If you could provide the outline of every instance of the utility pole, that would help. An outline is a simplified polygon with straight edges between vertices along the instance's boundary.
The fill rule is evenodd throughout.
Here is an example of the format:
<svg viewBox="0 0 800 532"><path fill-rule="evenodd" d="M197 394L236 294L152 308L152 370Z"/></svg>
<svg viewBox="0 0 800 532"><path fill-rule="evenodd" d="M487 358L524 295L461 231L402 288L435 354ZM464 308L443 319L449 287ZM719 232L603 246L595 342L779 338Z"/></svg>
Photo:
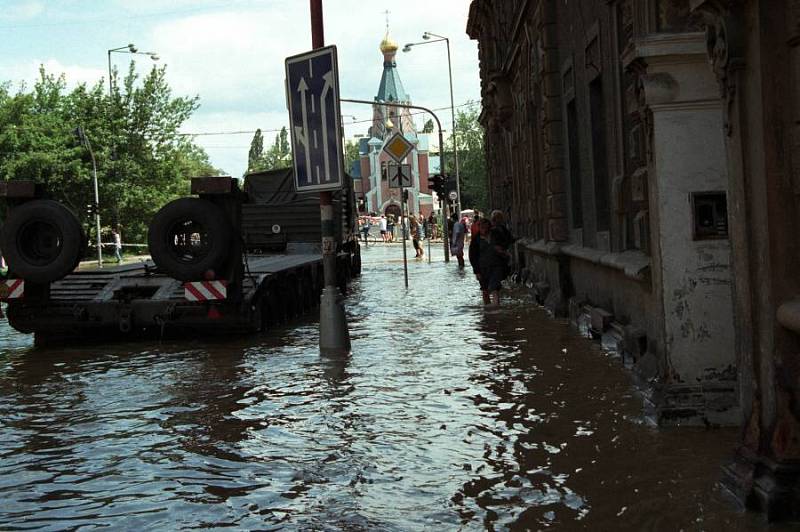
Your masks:
<svg viewBox="0 0 800 532"><path fill-rule="evenodd" d="M94 199L93 208L95 216L97 253L97 258L98 268L102 268L102 253L101 228L99 206L99 193L96 162L90 143L82 127L78 126L74 131L81 145L89 150L93 168L93 177Z"/></svg>
<svg viewBox="0 0 800 532"><path fill-rule="evenodd" d="M324 285L320 303L320 350L322 354L341 355L349 353L351 345L341 294L337 286L337 275L335 230L333 200L333 193L329 191L320 191L320 210L322 245ZM310 12L312 36L312 49L324 48L324 29L322 5L322 0L310 0Z"/></svg>

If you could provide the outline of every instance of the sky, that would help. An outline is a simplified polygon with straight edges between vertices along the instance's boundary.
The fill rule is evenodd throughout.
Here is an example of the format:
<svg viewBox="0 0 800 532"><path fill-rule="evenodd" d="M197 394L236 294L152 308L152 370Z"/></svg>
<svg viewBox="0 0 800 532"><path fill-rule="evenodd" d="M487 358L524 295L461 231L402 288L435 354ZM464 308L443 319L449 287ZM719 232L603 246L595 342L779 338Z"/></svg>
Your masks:
<svg viewBox="0 0 800 532"><path fill-rule="evenodd" d="M24 81L30 85L42 64L49 73L65 74L68 86L108 79L108 50L134 43L140 51L153 51L159 56L158 65L166 65L167 79L176 96L199 96L200 107L182 129L184 133L203 133L194 138L208 153L213 165L236 177L245 171L250 142L256 128L263 129L266 145L272 142L278 129L289 124L284 86L284 58L311 49L309 1L303 0L7 0L0 0L0 79L17 86ZM477 44L464 33L470 0L323 0L326 45L337 45L341 98L374 100L380 82L383 59L378 47L386 31L387 16L390 35L402 48L405 43L422 41L422 33L429 31L450 38L454 101L457 107L480 100ZM400 77L414 104L442 110L438 115L446 131L451 128L447 49L442 41L415 47L408 54L398 50L396 60ZM371 115L371 106L343 103L342 110L346 139L366 133ZM143 75L153 66L149 56L111 53L112 65L123 72L132 58Z"/></svg>

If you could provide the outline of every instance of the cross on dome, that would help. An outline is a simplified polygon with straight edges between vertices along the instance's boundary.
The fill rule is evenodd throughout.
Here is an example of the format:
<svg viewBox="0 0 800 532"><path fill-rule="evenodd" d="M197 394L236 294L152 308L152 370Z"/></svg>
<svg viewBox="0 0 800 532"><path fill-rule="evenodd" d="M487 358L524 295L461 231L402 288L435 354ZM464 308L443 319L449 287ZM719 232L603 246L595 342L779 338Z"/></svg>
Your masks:
<svg viewBox="0 0 800 532"><path fill-rule="evenodd" d="M389 16L390 12L388 9L384 12L386 17L386 32L384 38L380 44L380 51L384 54L393 53L397 51L399 47L397 43L389 36Z"/></svg>

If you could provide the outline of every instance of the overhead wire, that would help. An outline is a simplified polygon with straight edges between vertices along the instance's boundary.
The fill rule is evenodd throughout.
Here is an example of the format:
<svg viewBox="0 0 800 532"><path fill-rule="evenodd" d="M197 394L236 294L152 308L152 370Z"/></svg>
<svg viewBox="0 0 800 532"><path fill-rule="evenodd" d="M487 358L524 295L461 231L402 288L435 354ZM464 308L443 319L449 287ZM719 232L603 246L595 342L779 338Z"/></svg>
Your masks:
<svg viewBox="0 0 800 532"><path fill-rule="evenodd" d="M215 136L228 135L255 134L257 130L234 130L232 131L209 131L201 132L179 133L178 136ZM367 119L346 122L342 125L346 127L358 124L371 123L375 120L371 118ZM477 105L481 102L470 100L454 107L458 108ZM261 133L275 133L279 132L284 128L274 128L270 129L261 129ZM410 117L423 114L429 114L425 111L417 111L409 113ZM437 111L450 109L450 106L446 106L432 109L433 111Z"/></svg>

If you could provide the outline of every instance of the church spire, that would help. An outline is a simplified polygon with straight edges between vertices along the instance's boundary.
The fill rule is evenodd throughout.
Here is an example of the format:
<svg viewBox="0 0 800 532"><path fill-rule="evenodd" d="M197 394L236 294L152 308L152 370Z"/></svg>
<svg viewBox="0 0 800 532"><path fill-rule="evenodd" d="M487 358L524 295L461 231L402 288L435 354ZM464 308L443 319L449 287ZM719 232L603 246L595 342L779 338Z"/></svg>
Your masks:
<svg viewBox="0 0 800 532"><path fill-rule="evenodd" d="M398 44L390 37L389 32L389 13L391 13L387 10L385 11L386 19L386 27L384 39L380 42L380 50L384 55L385 61L392 61L396 52L398 48Z"/></svg>

